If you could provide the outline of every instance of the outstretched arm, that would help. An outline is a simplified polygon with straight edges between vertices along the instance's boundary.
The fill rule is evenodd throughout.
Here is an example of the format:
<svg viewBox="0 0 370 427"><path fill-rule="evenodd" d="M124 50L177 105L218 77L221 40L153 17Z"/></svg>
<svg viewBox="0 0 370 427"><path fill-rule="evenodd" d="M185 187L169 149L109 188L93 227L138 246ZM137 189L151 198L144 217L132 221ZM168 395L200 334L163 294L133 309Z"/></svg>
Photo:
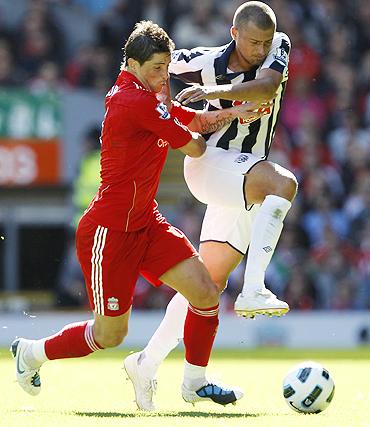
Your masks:
<svg viewBox="0 0 370 427"><path fill-rule="evenodd" d="M259 74L258 78L250 81L237 84L220 85L210 86L201 86L195 85L181 91L175 98L184 105L206 99L206 100L219 99L245 101L250 101L262 103L272 100L275 96L277 90L284 76L280 72L270 69L263 69Z"/></svg>
<svg viewBox="0 0 370 427"><path fill-rule="evenodd" d="M249 123L255 121L263 115L263 111L258 109L262 106L258 103L254 102L247 102L230 108L211 111L204 110L200 111L186 108L196 113L193 119L187 126L190 131L204 134L214 132L229 124L237 118L243 119L244 123ZM169 82L163 87L161 92L156 97L162 102L166 104L169 111L171 111L174 105L171 99Z"/></svg>
<svg viewBox="0 0 370 427"><path fill-rule="evenodd" d="M214 111L196 111L196 114L193 120L189 123L188 128L192 131L198 132L202 134L214 132L229 124L237 118L243 119L244 123L249 123L259 119L263 115L263 111L259 110L260 104L248 102L243 104L228 108Z"/></svg>

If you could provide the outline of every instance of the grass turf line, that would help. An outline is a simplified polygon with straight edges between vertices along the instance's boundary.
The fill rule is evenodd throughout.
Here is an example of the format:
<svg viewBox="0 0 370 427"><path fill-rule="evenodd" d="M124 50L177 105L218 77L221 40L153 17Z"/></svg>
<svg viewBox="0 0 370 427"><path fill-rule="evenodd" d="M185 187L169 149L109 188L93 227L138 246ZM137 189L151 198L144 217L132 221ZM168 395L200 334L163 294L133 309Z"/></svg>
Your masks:
<svg viewBox="0 0 370 427"><path fill-rule="evenodd" d="M166 426L191 426L195 422L201 422L201 427L227 426L278 427L369 427L370 384L367 379L370 368L369 349L347 350L293 350L272 348L236 351L215 350L208 372L228 383L235 383L244 388L247 395L236 405L223 407L205 401L193 407L182 400L179 391L183 367L181 350L164 362L158 374L159 386L156 401L159 412L152 414L138 412L133 401L133 391L121 367L123 357L128 353L127 349L101 352L85 358L56 361L44 364L41 371L43 390L39 396L31 397L24 393L15 382L14 363L7 349L2 349L0 368L2 395L0 402L0 427L24 426L31 427L77 426L81 427L100 426L106 427L124 425L149 427ZM306 359L317 360L325 365L335 380L336 392L333 402L324 413L316 415L300 415L289 409L282 397L281 381L288 369L297 362Z"/></svg>

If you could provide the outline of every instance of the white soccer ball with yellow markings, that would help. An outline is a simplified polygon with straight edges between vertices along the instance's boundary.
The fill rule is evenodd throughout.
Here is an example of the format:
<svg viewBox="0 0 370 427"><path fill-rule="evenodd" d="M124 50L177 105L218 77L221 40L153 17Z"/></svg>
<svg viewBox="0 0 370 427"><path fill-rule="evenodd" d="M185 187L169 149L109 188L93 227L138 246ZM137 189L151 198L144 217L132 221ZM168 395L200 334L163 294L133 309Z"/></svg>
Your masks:
<svg viewBox="0 0 370 427"><path fill-rule="evenodd" d="M329 405L333 398L335 387L333 379L327 370L321 364L311 361L305 361L295 366L288 372L283 381L283 393L285 400L290 408L301 413L319 413L326 409Z"/></svg>

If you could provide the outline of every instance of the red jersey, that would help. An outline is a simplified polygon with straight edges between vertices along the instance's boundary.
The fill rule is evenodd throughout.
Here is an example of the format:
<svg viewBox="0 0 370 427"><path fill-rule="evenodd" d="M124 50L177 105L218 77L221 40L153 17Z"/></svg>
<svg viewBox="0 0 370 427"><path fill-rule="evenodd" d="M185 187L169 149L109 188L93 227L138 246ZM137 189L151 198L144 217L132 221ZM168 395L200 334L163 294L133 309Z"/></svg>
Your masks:
<svg viewBox="0 0 370 427"><path fill-rule="evenodd" d="M123 70L119 75L115 84L107 94L105 103L106 111L102 127L101 170L101 183L97 193L84 214L93 222L105 227L128 232L140 229L147 225L157 204L154 198L158 188L161 172L163 168L169 146L176 149L186 145L192 138L191 134L182 124L188 125L196 113L178 105L174 106L169 113L165 105L158 100L155 93L144 88L142 84L133 74Z"/></svg>

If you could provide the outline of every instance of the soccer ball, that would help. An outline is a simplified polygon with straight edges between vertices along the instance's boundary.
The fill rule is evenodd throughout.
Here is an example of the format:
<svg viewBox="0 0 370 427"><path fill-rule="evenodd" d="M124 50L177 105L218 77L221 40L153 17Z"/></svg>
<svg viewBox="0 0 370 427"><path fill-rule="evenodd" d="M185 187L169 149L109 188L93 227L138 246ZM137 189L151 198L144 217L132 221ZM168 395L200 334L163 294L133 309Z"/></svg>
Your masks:
<svg viewBox="0 0 370 427"><path fill-rule="evenodd" d="M283 381L283 395L289 407L298 412L303 413L319 413L326 409L332 400L334 395L335 386L332 378L327 370L318 363L310 361L306 361L295 366L288 372Z"/></svg>

